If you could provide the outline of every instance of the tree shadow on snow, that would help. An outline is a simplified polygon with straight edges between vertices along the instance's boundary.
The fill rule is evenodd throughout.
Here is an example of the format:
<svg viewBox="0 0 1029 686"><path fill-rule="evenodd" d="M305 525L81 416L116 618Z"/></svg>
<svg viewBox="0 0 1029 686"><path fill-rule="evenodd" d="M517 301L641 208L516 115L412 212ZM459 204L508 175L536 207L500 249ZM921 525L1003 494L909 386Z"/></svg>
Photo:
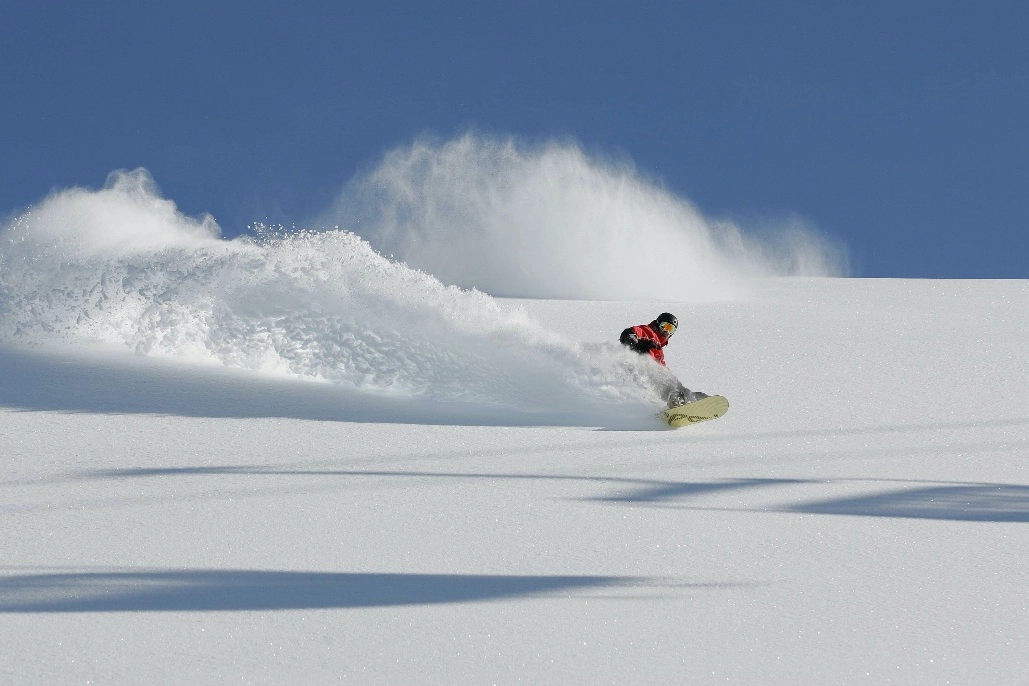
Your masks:
<svg viewBox="0 0 1029 686"><path fill-rule="evenodd" d="M1029 487L1009 484L960 484L889 491L875 494L825 500L785 507L783 511L799 513L927 519L978 522L1029 522Z"/></svg>
<svg viewBox="0 0 1029 686"><path fill-rule="evenodd" d="M347 480L374 478L510 481L514 480L580 482L610 489L607 495L582 496L582 501L649 507L745 512L749 511L983 522L1029 522L1029 486L1016 484L857 479L831 479L743 478L703 482L566 474L478 472L450 472L306 469L299 467L256 465L163 467L91 470L63 477L71 480L127 479L226 475L318 477L334 477ZM880 492L797 503L787 503L754 509L690 503L692 499L717 496L734 492L757 492L764 488L791 489L791 495L802 496L806 489L845 485L865 489L868 483L903 484Z"/></svg>
<svg viewBox="0 0 1029 686"><path fill-rule="evenodd" d="M800 495L808 486L823 488L827 485L881 483L870 479L839 479L821 480L799 479L740 479L705 483L682 482L650 485L610 497L595 499L611 502L673 508L751 512L769 512L960 521L972 522L1029 523L1029 486L1015 484L916 482L927 484L920 487L906 486L874 493L750 509L743 507L696 506L687 502L689 498L745 489L752 490L763 488L798 487ZM887 483L899 483L894 480L882 480Z"/></svg>
<svg viewBox="0 0 1029 686"><path fill-rule="evenodd" d="M446 574L330 573L236 570L173 570L165 571L68 573L0 576L0 613L150 612L272 611L281 610L363 608L460 603L543 596L592 589L646 585L648 580L632 577L592 576L521 576Z"/></svg>

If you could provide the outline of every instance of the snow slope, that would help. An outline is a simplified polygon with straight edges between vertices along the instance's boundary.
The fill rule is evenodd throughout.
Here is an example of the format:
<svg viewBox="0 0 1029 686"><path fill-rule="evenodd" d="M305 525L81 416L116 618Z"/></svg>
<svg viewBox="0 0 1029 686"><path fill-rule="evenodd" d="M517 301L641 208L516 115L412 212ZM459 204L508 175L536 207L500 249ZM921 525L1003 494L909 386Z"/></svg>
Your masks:
<svg viewBox="0 0 1029 686"><path fill-rule="evenodd" d="M342 232L224 241L210 220L183 218L139 176L128 175L101 191L60 193L6 228L0 253L0 551L0 683L488 683L1017 684L1029 668L1029 574L1024 556L1029 544L1028 282L757 278L748 270L724 274L733 287L717 298L626 301L496 298L450 286L376 254L361 238ZM609 343L626 324L644 322L665 309L677 313L683 326L667 350L670 367L692 388L726 394L733 404L724 419L680 431L666 431L652 418L644 366Z"/></svg>

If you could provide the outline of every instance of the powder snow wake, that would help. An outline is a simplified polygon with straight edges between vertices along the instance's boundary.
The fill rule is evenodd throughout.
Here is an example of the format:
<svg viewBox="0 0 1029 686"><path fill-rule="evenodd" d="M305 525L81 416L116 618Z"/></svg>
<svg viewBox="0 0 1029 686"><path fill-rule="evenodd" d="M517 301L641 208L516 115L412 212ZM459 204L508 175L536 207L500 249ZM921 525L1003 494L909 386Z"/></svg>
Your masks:
<svg viewBox="0 0 1029 686"><path fill-rule="evenodd" d="M173 202L161 197L145 170L115 173L100 191L74 189L58 193L14 220L3 232L0 250L0 339L29 346L51 341L118 344L145 355L171 356L338 384L381 394L470 402L525 409L546 409L590 402L605 404L641 401L648 395L631 377L640 374L638 360L613 346L586 349L552 336L520 312L479 291L443 285L437 278L377 254L365 240L347 231L285 233L260 230L253 236L224 241L211 217L191 218L178 213Z"/></svg>

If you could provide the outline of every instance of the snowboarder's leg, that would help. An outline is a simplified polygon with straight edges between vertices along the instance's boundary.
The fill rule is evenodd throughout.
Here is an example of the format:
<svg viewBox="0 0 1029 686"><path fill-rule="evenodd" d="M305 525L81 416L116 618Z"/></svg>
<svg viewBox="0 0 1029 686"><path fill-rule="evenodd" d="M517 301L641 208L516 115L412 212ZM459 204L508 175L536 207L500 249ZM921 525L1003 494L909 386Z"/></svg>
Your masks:
<svg viewBox="0 0 1029 686"><path fill-rule="evenodd" d="M676 378L665 387L663 395L667 402L669 408L674 407L699 400L709 396L701 392L694 392L687 388L680 382Z"/></svg>
<svg viewBox="0 0 1029 686"><path fill-rule="evenodd" d="M648 375L653 386L659 397L666 402L669 408L674 407L707 397L708 394L692 391L683 385L666 367L654 364L647 367Z"/></svg>
<svg viewBox="0 0 1029 686"><path fill-rule="evenodd" d="M674 382L670 383L665 387L663 395L667 402L669 408L685 404L693 401L693 393L676 379Z"/></svg>

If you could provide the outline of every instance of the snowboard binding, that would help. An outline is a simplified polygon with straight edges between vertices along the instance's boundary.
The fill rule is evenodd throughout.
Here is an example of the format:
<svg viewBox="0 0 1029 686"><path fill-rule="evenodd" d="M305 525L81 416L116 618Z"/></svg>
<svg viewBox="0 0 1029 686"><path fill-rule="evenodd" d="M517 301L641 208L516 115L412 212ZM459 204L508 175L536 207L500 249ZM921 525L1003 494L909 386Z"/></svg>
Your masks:
<svg viewBox="0 0 1029 686"><path fill-rule="evenodd" d="M684 388L680 388L672 392L667 399L669 409L691 403L709 397L707 394L700 392L694 392Z"/></svg>

